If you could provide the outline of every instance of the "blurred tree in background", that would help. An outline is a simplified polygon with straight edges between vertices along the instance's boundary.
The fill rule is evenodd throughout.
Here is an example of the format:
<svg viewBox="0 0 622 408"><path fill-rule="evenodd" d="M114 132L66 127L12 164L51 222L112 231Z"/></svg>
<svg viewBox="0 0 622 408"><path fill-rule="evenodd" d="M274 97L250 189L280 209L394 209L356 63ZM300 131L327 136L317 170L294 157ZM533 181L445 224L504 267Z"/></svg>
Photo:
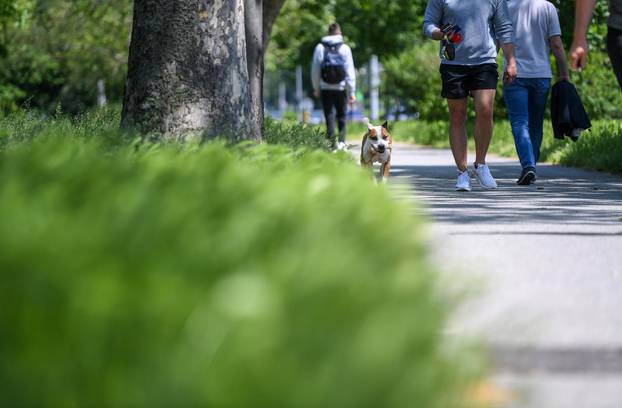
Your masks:
<svg viewBox="0 0 622 408"><path fill-rule="evenodd" d="M65 112L78 112L97 104L97 81L104 80L109 101L119 103L122 98L126 72L132 10L132 0L0 0L0 112L14 111L23 105L49 112L55 110L59 103ZM314 46L325 33L330 22L336 20L341 23L347 41L353 48L356 63L359 67L365 64L372 53L378 54L385 68L381 90L384 98L421 111L423 118L428 111L432 116L438 114L437 96L439 92L437 64L433 64L433 46L420 47L424 43L436 44L423 38L421 25L427 0L286 0L281 16L276 22L266 60L267 71L292 70L299 64L307 71ZM592 114L597 117L620 116L620 91L613 85L609 59L604 55L608 1L598 3L589 35L593 63L582 73L573 76ZM559 10L565 47L571 44L574 19L574 2L552 0Z"/></svg>
<svg viewBox="0 0 622 408"><path fill-rule="evenodd" d="M353 49L355 62L360 65L369 59L372 54L387 58L398 54L421 39L421 29L426 2L422 0L395 0L389 1L367 0L334 0L330 1L312 0L287 0L282 11L282 17L276 24L270 49L270 69L275 67L291 69L298 65L308 66L315 46L327 32L328 25L334 21L339 22L347 42Z"/></svg>
<svg viewBox="0 0 622 408"><path fill-rule="evenodd" d="M591 51L606 51L606 42L605 42L607 30L606 21L608 14L608 1L598 1L596 7L592 23L588 36ZM560 22L562 29L562 35L564 43L568 49L572 41L575 12L575 2L571 1L553 0L552 3L556 5L559 13Z"/></svg>
<svg viewBox="0 0 622 408"><path fill-rule="evenodd" d="M398 54L416 43L421 36L423 17L427 1L401 0L386 1L370 0L339 0L335 2L334 14L341 23L343 31L352 39L351 43L354 49L354 56L360 61L368 61L371 55L375 54L382 58L387 58Z"/></svg>
<svg viewBox="0 0 622 408"><path fill-rule="evenodd" d="M402 1L356 0L352 1L340 0L321 1L317 0L287 0L281 18L276 24L273 40L267 58L267 70L292 70L299 64L307 71L314 46L325 33L328 23L335 20L341 24L346 41L352 46L356 64L359 68L367 62L371 54L378 55L384 67L381 93L388 106L398 105L409 110L420 111L421 118L434 120L447 117L445 103L440 97L440 81L438 71L438 43L425 39L422 33L422 23L427 0ZM605 53L606 20L608 13L608 2L598 2L589 34L593 63L581 74L573 74L573 80L577 85L591 114L595 117L621 117L622 96L617 88L611 86L613 79L610 62ZM569 47L572 40L575 2L553 0L559 12L565 46ZM495 114L505 118L506 112L500 85Z"/></svg>
<svg viewBox="0 0 622 408"><path fill-rule="evenodd" d="M104 2L97 0L24 0L14 1L0 0L0 19L2 30L0 49L3 57L0 61L0 108L5 111L12 111L23 105L51 112L59 103L66 112L79 112L97 103L97 82L102 79L106 86L109 100L121 101L126 72L129 31L131 27L132 0L108 0Z"/></svg>
<svg viewBox="0 0 622 408"><path fill-rule="evenodd" d="M441 85L441 79L438 73L439 64L438 55L438 44L429 40L429 42L408 48L400 54L385 60L383 75L384 95L387 103L405 107L409 111L419 112L422 118L429 119L440 119L446 117L446 101L438 96Z"/></svg>
<svg viewBox="0 0 622 408"><path fill-rule="evenodd" d="M282 10L282 18L278 19L273 29L271 41L266 58L266 66L267 70L286 69L293 69L298 65L308 65L315 46L321 37L327 33L327 27L334 18L330 12L326 2L321 0L287 0Z"/></svg>

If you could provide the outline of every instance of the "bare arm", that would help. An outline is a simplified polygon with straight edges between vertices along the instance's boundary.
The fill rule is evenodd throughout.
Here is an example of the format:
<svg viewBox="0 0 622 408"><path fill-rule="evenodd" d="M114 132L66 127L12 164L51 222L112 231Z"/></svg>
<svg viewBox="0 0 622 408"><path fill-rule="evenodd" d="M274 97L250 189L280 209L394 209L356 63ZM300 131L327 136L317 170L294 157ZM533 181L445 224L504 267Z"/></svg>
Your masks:
<svg viewBox="0 0 622 408"><path fill-rule="evenodd" d="M566 57L565 51L562 40L560 36L554 36L549 39L550 46L553 53L555 57L557 65L557 72L559 80L569 80L569 74L568 65Z"/></svg>
<svg viewBox="0 0 622 408"><path fill-rule="evenodd" d="M436 0L429 0L425 11L424 20L424 34L430 38L437 40L442 40L444 37L444 35L440 29L441 24L442 25L443 7L442 1Z"/></svg>
<svg viewBox="0 0 622 408"><path fill-rule="evenodd" d="M504 78L503 78L506 83L510 83L514 81L517 77L517 66L515 54L515 47L513 43L502 44L503 51L507 64L506 70L504 74Z"/></svg>
<svg viewBox="0 0 622 408"><path fill-rule="evenodd" d="M584 68L588 62L589 47L587 41L587 33L589 26L597 0L576 0L575 24L574 31L574 40L570 50L571 56L571 65L573 70Z"/></svg>

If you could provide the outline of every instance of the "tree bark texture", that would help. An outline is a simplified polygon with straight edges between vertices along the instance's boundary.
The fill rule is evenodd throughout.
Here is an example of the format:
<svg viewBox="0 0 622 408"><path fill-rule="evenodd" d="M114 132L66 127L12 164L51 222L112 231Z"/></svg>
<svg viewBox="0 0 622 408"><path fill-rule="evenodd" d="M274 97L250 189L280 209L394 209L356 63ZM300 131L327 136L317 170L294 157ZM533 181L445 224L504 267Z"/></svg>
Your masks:
<svg viewBox="0 0 622 408"><path fill-rule="evenodd" d="M189 135L210 138L216 136L227 136L230 140L259 139L260 135L253 131L253 108L248 70L245 22L245 0L134 0L134 19L122 120L122 125L169 139L183 139Z"/></svg>
<svg viewBox="0 0 622 408"><path fill-rule="evenodd" d="M249 76L249 83L251 95L251 114L253 119L251 131L256 139L263 138L264 111L263 104L264 51L263 44L263 0L244 0L245 6L245 22L248 72Z"/></svg>
<svg viewBox="0 0 622 408"><path fill-rule="evenodd" d="M254 128L251 130L256 134L263 136L264 111L263 100L264 56L268 44L271 37L272 28L280 12L285 0L245 0L245 20L248 68L252 101L252 115L254 119Z"/></svg>

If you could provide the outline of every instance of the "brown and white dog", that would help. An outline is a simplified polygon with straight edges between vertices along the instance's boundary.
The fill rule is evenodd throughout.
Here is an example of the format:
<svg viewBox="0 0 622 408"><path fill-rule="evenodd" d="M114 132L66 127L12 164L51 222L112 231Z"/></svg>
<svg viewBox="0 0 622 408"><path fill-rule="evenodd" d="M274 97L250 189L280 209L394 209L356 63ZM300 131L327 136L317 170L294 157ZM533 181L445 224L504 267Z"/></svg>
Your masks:
<svg viewBox="0 0 622 408"><path fill-rule="evenodd" d="M362 166L372 168L374 163L381 163L381 179L383 183L387 183L390 173L392 145L393 140L388 130L388 123L386 122L381 126L373 126L366 117L363 122L367 125L368 130L363 139L360 162Z"/></svg>

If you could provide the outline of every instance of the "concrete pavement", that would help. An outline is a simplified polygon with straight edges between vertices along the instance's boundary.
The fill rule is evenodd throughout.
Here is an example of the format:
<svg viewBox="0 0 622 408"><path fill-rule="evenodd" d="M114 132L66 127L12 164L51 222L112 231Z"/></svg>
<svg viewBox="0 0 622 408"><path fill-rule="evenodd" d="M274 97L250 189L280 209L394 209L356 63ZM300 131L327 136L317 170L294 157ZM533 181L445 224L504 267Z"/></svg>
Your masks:
<svg viewBox="0 0 622 408"><path fill-rule="evenodd" d="M462 338L480 338L490 345L495 365L494 384L512 392L514 398L504 406L510 408L622 408L622 178L601 173L542 164L538 171L538 183L525 187L514 184L521 167L515 160L489 157L489 165L499 184L499 190L485 191L473 180L474 190L468 193L452 191L457 175L450 151L399 144L394 147L391 187L399 198L424 204L416 210L433 219L429 243L433 262L450 278L446 280L459 287L472 287L469 299L454 317L447 332Z"/></svg>

